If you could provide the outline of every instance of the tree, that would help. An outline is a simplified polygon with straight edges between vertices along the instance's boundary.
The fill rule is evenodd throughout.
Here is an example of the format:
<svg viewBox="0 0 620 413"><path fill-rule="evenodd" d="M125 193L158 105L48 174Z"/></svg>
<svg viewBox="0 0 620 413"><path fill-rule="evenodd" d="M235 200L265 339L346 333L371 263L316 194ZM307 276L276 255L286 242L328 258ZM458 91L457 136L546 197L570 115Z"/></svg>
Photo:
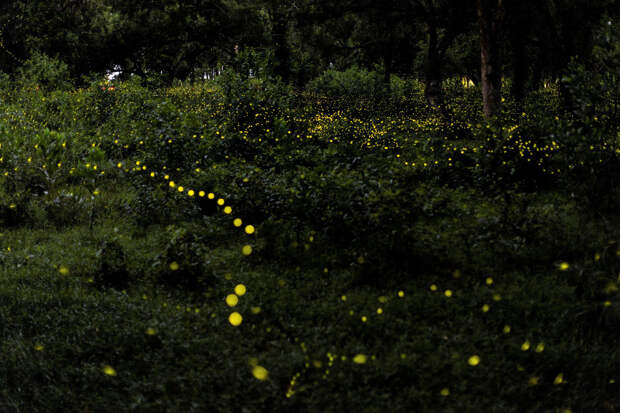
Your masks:
<svg viewBox="0 0 620 413"><path fill-rule="evenodd" d="M489 118L496 114L501 102L501 83L502 79L501 70L501 61L502 31L504 20L504 4L503 0L477 0L477 10L480 33L481 57L481 77L482 89L483 111L485 117Z"/></svg>

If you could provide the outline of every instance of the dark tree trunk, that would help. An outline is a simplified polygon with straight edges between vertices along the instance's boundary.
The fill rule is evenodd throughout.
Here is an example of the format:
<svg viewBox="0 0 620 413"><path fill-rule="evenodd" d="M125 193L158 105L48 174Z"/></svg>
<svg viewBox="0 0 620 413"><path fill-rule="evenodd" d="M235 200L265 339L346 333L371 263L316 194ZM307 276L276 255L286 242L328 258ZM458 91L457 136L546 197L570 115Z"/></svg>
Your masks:
<svg viewBox="0 0 620 413"><path fill-rule="evenodd" d="M384 70L384 74L383 81L386 89L389 93L391 90L391 77L393 66L393 59L392 44L386 46L383 54Z"/></svg>
<svg viewBox="0 0 620 413"><path fill-rule="evenodd" d="M528 64L526 60L526 47L524 38L527 34L517 29L512 35L511 41L513 54L512 59L513 75L511 92L517 103L521 105L525 97L527 80L529 75Z"/></svg>
<svg viewBox="0 0 620 413"><path fill-rule="evenodd" d="M432 22L428 28L428 47L425 68L425 97L429 105L437 110L442 105L443 99L441 83L442 82L441 65L442 56L439 47L437 28Z"/></svg>
<svg viewBox="0 0 620 413"><path fill-rule="evenodd" d="M276 76L280 76L285 83L289 83L291 77L290 58L290 52L288 47L287 36L288 23L286 17L281 15L276 15L273 22L273 29L272 33L274 45L274 72Z"/></svg>
<svg viewBox="0 0 620 413"><path fill-rule="evenodd" d="M501 55L500 57L502 27L504 16L503 0L477 0L477 6L478 18L480 29L481 55L481 77L482 89L483 111L485 117L489 118L496 114L501 102Z"/></svg>

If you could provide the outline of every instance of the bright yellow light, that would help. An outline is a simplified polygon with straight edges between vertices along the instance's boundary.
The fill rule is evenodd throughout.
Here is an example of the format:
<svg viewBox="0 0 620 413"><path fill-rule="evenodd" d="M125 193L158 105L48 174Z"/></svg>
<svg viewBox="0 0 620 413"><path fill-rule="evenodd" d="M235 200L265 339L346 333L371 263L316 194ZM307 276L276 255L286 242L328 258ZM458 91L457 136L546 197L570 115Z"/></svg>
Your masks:
<svg viewBox="0 0 620 413"><path fill-rule="evenodd" d="M250 245L246 245L242 247L242 254L246 256L249 256L252 252L252 247Z"/></svg>
<svg viewBox="0 0 620 413"><path fill-rule="evenodd" d="M231 325L235 326L239 326L242 322L242 318L241 314L237 312L234 312L230 314L228 319Z"/></svg>
<svg viewBox="0 0 620 413"><path fill-rule="evenodd" d="M478 355L474 355L470 357L469 356L468 363L471 366L475 366L479 364L480 362L480 358Z"/></svg>
<svg viewBox="0 0 620 413"><path fill-rule="evenodd" d="M363 354L358 354L353 358L353 362L357 364L365 364L367 361L367 356Z"/></svg>
<svg viewBox="0 0 620 413"><path fill-rule="evenodd" d="M245 228L245 232L248 234L253 234L255 231L255 229L253 225L247 225Z"/></svg>
<svg viewBox="0 0 620 413"><path fill-rule="evenodd" d="M179 265L176 261L172 261L174 262L170 263L169 268L173 271L175 271L179 269Z"/></svg>
<svg viewBox="0 0 620 413"><path fill-rule="evenodd" d="M116 376L117 374L116 370L112 367L109 365L105 365L102 370L104 374L108 375L109 376Z"/></svg>
<svg viewBox="0 0 620 413"><path fill-rule="evenodd" d="M236 227L240 227L242 224L242 220L240 218L236 218L235 220L234 218L233 225Z"/></svg>
<svg viewBox="0 0 620 413"><path fill-rule="evenodd" d="M268 371L263 367L259 365L257 365L253 367L252 372L253 376L257 379L262 381L267 380L268 376Z"/></svg>
<svg viewBox="0 0 620 413"><path fill-rule="evenodd" d="M239 284L235 286L234 291L237 296L241 296L245 295L246 291L246 289L245 285L241 284Z"/></svg>
<svg viewBox="0 0 620 413"><path fill-rule="evenodd" d="M223 211L226 214L231 214L232 212L232 208L230 206L226 206Z"/></svg>
<svg viewBox="0 0 620 413"><path fill-rule="evenodd" d="M227 295L225 300L227 305L230 307L233 307L237 305L239 301L238 296L234 294L231 294Z"/></svg>

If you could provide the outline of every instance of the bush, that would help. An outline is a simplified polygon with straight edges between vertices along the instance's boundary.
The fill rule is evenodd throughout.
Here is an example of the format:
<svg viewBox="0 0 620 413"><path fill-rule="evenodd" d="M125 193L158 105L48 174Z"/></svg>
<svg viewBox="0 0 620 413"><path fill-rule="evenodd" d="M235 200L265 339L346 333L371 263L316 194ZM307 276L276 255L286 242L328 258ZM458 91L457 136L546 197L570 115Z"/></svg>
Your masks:
<svg viewBox="0 0 620 413"><path fill-rule="evenodd" d="M58 58L54 58L38 52L35 52L17 71L18 80L26 87L40 88L47 91L56 90L68 90L72 85L69 79L71 79L70 72L67 64Z"/></svg>

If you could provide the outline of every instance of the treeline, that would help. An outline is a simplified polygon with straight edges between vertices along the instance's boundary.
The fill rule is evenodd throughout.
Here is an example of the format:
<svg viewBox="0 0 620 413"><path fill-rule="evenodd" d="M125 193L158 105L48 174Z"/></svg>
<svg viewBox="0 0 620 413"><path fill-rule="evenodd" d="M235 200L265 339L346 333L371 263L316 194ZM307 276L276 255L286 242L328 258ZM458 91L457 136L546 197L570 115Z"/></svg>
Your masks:
<svg viewBox="0 0 620 413"><path fill-rule="evenodd" d="M123 79L135 74L158 79L167 85L174 80L198 79L224 65L243 73L270 76L300 87L329 68L342 69L357 66L381 71L387 85L392 74L424 79L427 102L436 108L442 104L442 80L447 77L464 76L482 87L485 116L493 115L501 101L500 90L503 78L510 79L511 95L519 102L531 90L539 88L545 80L562 78L574 58L591 71L608 71L610 65L600 64L596 48L618 49L618 28L619 2L612 0L287 0L53 0L5 0L0 5L0 70L14 77L37 58L50 57L64 64L71 78L78 81L93 73L98 74L116 69ZM567 106L573 105L568 93L564 93Z"/></svg>

